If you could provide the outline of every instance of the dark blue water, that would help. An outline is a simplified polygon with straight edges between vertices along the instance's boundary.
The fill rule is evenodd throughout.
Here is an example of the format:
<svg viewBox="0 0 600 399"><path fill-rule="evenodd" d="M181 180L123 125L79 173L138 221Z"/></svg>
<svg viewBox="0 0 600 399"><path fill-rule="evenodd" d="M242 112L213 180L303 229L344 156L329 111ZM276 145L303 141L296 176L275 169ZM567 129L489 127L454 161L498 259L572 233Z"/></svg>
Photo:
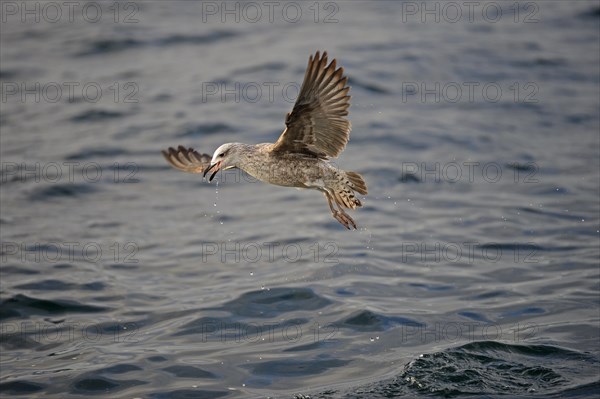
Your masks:
<svg viewBox="0 0 600 399"><path fill-rule="evenodd" d="M599 275L600 233L599 2L581 1L448 3L344 2L293 3L89 2L67 6L60 2L3 2L0 28L1 142L0 395L24 397L199 398L284 397L355 398L404 397L595 397L600 391ZM369 187L364 208L351 213L360 229L349 233L330 216L325 200L318 193L268 186L235 171L220 173L217 186L168 167L159 150L182 144L211 154L223 142L274 142L293 103L310 53L325 49L344 67L352 85L351 141L336 165L363 173Z"/></svg>

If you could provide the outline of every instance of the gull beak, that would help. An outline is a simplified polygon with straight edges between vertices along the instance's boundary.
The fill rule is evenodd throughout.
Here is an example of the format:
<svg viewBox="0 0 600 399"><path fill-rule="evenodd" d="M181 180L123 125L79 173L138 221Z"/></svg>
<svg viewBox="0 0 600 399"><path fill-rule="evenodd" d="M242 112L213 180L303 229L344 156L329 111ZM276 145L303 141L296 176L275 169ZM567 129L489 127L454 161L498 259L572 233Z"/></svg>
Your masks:
<svg viewBox="0 0 600 399"><path fill-rule="evenodd" d="M213 169L214 169L213 173L212 174L208 179L209 182L211 182L218 171L219 171L221 164L222 160L218 162L211 165L204 171L203 176L204 177L206 177L207 173Z"/></svg>

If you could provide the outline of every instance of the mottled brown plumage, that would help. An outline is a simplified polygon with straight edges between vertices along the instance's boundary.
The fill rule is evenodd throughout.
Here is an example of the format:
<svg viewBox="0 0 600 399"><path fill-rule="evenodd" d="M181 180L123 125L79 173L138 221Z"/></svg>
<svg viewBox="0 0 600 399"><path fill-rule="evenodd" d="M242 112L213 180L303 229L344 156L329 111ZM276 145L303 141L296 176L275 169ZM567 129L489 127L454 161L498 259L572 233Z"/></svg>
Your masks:
<svg viewBox="0 0 600 399"><path fill-rule="evenodd" d="M201 154L191 148L186 149L186 148L180 145L177 149L171 147L166 151L162 151L163 155L172 166L180 170L191 173L201 173L210 166L211 158L209 154Z"/></svg>
<svg viewBox="0 0 600 399"><path fill-rule="evenodd" d="M291 113L287 114L285 122L286 128L275 143L265 143L253 145L238 143L229 143L221 145L215 152L211 160L207 154L200 154L191 148L179 146L177 150L170 148L162 153L171 165L182 171L206 174L212 170L211 181L219 169L240 168L257 179L272 184L290 187L315 189L323 192L334 217L347 228L356 228L355 221L344 211L344 207L354 209L363 205L354 192L367 195L367 186L359 173L340 170L329 163L328 159L336 157L342 152L348 142L351 125L347 118L350 98L348 94L350 87L346 86L347 78L343 76L343 68L337 68L335 59L327 66L327 53L317 53L310 58L298 98Z"/></svg>
<svg viewBox="0 0 600 399"><path fill-rule="evenodd" d="M310 57L302 86L292 112L287 114L285 122L287 127L275 144L273 151L280 152L303 153L325 159L329 157L337 157L343 150L349 139L351 124L346 118L350 104L350 97L348 93L351 87L346 87L347 77L343 76L343 68L336 69L336 59L327 66L327 53L320 59L318 51L314 57Z"/></svg>

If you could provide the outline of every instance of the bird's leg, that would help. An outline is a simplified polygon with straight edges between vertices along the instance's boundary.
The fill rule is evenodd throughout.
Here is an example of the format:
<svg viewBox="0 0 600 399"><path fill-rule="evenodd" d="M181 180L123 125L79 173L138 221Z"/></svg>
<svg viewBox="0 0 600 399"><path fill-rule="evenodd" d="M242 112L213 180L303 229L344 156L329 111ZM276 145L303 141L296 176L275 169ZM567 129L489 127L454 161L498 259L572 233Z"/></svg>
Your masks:
<svg viewBox="0 0 600 399"><path fill-rule="evenodd" d="M351 225L354 230L356 230L356 223L354 223L354 219L352 219L340 206L339 209L335 215L332 215L349 230Z"/></svg>
<svg viewBox="0 0 600 399"><path fill-rule="evenodd" d="M338 210L334 208L333 203L331 196L327 191L323 191L326 198L331 211L334 218L348 229L350 230L352 225L352 228L357 229L356 225L352 218L345 212L341 208Z"/></svg>

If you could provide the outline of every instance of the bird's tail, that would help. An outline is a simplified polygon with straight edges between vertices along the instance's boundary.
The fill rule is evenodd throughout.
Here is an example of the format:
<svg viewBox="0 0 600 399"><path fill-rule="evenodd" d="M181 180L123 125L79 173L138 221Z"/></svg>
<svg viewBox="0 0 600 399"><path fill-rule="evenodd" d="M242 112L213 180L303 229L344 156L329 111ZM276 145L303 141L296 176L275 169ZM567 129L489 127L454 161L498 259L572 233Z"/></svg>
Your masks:
<svg viewBox="0 0 600 399"><path fill-rule="evenodd" d="M350 187L355 191L362 195L366 195L368 193L366 184L362 176L359 174L355 172L346 172L347 177L350 182Z"/></svg>
<svg viewBox="0 0 600 399"><path fill-rule="evenodd" d="M346 180L343 188L337 190L333 190L334 197L337 204L347 208L354 209L362 206L361 201L356 197L355 192L356 192L362 195L367 195L367 187L365 182L361 175L355 172L345 172Z"/></svg>

